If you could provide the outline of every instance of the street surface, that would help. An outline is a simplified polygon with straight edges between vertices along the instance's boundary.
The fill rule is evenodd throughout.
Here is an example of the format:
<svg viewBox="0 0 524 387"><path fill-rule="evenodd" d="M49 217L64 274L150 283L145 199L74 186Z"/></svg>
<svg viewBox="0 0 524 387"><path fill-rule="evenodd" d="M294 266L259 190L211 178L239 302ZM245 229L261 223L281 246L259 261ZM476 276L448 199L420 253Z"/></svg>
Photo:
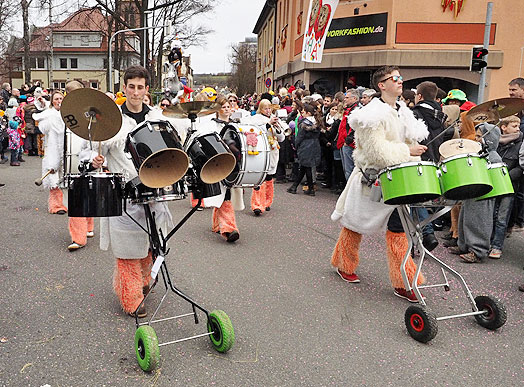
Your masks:
<svg viewBox="0 0 524 387"><path fill-rule="evenodd" d="M508 310L508 322L496 332L484 329L471 317L439 321L437 336L428 344L418 343L409 336L404 325L404 312L410 303L394 296L389 280L383 237L364 237L361 250L360 284L350 284L341 280L330 265L330 257L341 227L329 219L337 197L326 190L320 190L315 197L284 192L288 185L276 185L275 201L270 211L257 219L249 209L250 192L245 195L247 210L236 214L241 237L233 246L211 231L211 209L198 212L172 237L166 261L175 284L208 310L222 309L230 316L237 341L228 354L218 354L205 337L160 348L161 361L158 369L148 375L139 368L134 351L135 320L122 312L112 289L113 255L99 249L98 220L95 229L96 236L81 250L71 253L65 248L70 243L66 216L47 214L47 192L32 183L40 174L40 158L28 156L21 167L0 166L0 207L0 386L285 386L356 385L379 386L524 386L524 294L516 289L524 280L523 235L514 235L506 241L502 259L470 265L462 263L439 246L434 252L464 276L474 295L489 294L500 298ZM438 315L470 311L462 288L452 279L450 293L438 288L424 290L429 308ZM155 324L160 343L206 332L205 320L202 314L198 326L191 318ZM160 318L192 312L189 304L171 293L161 309ZM169 202L175 221L189 211L189 200ZM150 315L164 292L160 282L147 306ZM422 269L430 281L437 278L436 266L429 263Z"/></svg>

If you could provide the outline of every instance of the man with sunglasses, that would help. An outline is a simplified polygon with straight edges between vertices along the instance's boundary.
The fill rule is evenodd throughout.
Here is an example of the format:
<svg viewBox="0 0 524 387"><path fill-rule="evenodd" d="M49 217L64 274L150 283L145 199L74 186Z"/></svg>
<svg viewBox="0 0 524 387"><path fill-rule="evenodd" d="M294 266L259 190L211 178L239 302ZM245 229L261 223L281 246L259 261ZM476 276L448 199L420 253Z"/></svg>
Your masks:
<svg viewBox="0 0 524 387"><path fill-rule="evenodd" d="M343 192L337 202L336 208L332 215L332 220L339 220L343 227L333 253L331 262L343 280L354 283L361 282L356 272L359 260L359 246L363 234L374 234L387 228L386 235L387 253L391 283L394 289L394 294L411 302L418 302L414 293L406 291L400 272L400 266L408 247L408 242L401 223L399 215L395 207L371 199L371 188L380 170L389 166L411 161L420 160L420 156L427 148L417 143L427 137L428 131L424 123L416 119L410 109L402 102L398 102L398 98L402 93L403 80L396 66L384 66L375 72L372 79L374 88L381 93L381 97L372 99L366 106L351 113L348 119L349 125L355 132L355 149L353 154L355 166ZM410 256L406 266L409 282L413 280L417 268ZM419 282L423 282L423 277L419 276Z"/></svg>

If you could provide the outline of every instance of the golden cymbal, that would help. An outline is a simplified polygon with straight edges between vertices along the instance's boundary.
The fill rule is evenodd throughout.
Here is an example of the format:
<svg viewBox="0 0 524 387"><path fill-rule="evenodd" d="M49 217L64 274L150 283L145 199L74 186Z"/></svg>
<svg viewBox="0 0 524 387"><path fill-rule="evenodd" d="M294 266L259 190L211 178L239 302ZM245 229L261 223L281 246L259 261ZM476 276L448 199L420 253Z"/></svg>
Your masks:
<svg viewBox="0 0 524 387"><path fill-rule="evenodd" d="M478 153L481 149L481 145L477 142L472 140L466 139L453 139L445 142L441 144L439 148L439 152L442 156L442 157L446 158L461 154L474 153Z"/></svg>
<svg viewBox="0 0 524 387"><path fill-rule="evenodd" d="M167 107L163 112L163 115L173 118L189 118L190 115L195 115L193 116L200 117L205 116L216 112L220 109L220 105L216 103L209 101L193 101L191 102L181 103Z"/></svg>
<svg viewBox="0 0 524 387"><path fill-rule="evenodd" d="M499 118L504 118L518 113L524 109L524 99L516 98L501 98L488 101L474 107L466 114L471 120L481 122L498 122Z"/></svg>
<svg viewBox="0 0 524 387"><path fill-rule="evenodd" d="M104 141L110 139L118 133L121 127L122 117L120 110L113 100L103 93L97 90L86 88L81 89L77 89L67 94L62 103L60 111L63 120L66 126L74 133L84 139L95 141ZM90 135L88 129L91 118Z"/></svg>

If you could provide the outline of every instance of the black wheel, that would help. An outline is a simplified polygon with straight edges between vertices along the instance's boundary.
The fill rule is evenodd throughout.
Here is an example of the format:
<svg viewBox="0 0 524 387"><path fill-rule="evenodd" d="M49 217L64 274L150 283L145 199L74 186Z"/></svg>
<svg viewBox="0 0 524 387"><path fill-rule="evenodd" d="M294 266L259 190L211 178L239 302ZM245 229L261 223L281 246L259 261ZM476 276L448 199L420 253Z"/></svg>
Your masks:
<svg viewBox="0 0 524 387"><path fill-rule="evenodd" d="M507 313L505 308L501 301L494 297L486 296L476 296L475 301L476 305L479 311L486 311L486 314L476 315L475 314L475 318L479 325L491 330L495 330L499 328L505 324L507 320Z"/></svg>
<svg viewBox="0 0 524 387"><path fill-rule="evenodd" d="M213 346L218 352L224 353L228 351L234 344L235 338L233 327L231 322L229 318L226 313L220 310L215 310L209 314L209 319L207 324L208 332L213 333L210 335L210 339Z"/></svg>
<svg viewBox="0 0 524 387"><path fill-rule="evenodd" d="M150 372L158 366L160 357L159 352L158 338L153 328L147 324L139 327L136 331L135 336L135 350L138 362L143 371Z"/></svg>
<svg viewBox="0 0 524 387"><path fill-rule="evenodd" d="M412 305L405 311L405 324L411 337L419 342L426 343L433 339L438 334L438 328L436 316L431 312L427 311L425 307L420 305Z"/></svg>

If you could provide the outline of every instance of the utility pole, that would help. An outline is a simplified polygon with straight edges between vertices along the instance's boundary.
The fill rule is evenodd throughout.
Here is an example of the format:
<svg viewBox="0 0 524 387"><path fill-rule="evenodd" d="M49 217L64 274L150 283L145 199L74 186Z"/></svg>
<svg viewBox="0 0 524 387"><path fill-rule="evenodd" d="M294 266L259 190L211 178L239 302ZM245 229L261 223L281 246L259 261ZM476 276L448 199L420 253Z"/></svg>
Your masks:
<svg viewBox="0 0 524 387"><path fill-rule="evenodd" d="M486 19L485 26L483 46L489 52L490 33L492 17L493 6L493 2L488 2L487 7ZM486 80L487 66L481 70L480 80L479 83L478 96L477 103L480 104L484 102L484 93L486 84ZM487 62L488 54L483 58Z"/></svg>
<svg viewBox="0 0 524 387"><path fill-rule="evenodd" d="M50 50L50 56L48 64L49 65L48 72L48 88L51 89L53 85L53 32L51 24L52 24L52 0L48 0L49 2L49 22L50 30L49 34Z"/></svg>

